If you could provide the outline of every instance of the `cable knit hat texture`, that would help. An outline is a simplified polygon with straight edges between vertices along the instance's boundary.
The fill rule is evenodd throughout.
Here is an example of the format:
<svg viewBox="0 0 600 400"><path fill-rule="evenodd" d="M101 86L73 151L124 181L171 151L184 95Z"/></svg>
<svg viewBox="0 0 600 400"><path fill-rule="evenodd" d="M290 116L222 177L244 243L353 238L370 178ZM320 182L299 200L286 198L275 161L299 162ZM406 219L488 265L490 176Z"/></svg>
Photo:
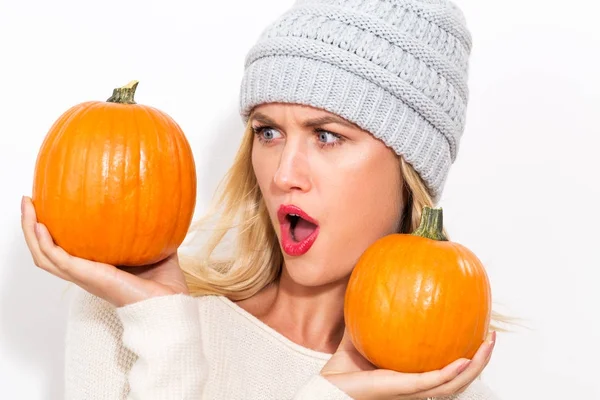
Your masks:
<svg viewBox="0 0 600 400"><path fill-rule="evenodd" d="M302 104L323 109L347 119L381 140L414 167L426 184L435 204L439 201L451 165L455 160L464 128L468 95L467 79L471 40L462 12L451 2L444 0L296 0L291 8L266 28L247 55L240 93L240 112L245 123L254 107L262 103L278 102Z"/></svg>

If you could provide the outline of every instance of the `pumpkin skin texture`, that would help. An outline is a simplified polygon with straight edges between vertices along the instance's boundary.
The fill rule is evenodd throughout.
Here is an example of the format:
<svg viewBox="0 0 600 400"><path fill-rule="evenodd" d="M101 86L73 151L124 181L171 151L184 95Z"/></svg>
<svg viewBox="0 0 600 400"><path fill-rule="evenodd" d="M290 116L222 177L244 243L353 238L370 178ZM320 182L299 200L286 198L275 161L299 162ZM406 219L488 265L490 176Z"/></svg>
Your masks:
<svg viewBox="0 0 600 400"><path fill-rule="evenodd" d="M35 167L32 198L39 222L46 225L56 244L73 256L119 266L138 266L156 263L175 253L187 234L195 208L197 183L194 158L188 142L178 124L168 114L149 106L136 104L133 97L138 81L133 81L128 85L114 90L113 96L106 101L88 101L68 109L52 126L41 145Z"/></svg>
<svg viewBox="0 0 600 400"><path fill-rule="evenodd" d="M438 370L460 358L472 358L487 336L491 315L491 290L487 274L480 260L466 247L449 241L442 235L442 209L433 210L426 208L423 212L420 228L412 234L391 234L376 241L361 256L351 275L345 296L344 315L349 335L356 348L366 359L379 368L408 373L417 373Z"/></svg>

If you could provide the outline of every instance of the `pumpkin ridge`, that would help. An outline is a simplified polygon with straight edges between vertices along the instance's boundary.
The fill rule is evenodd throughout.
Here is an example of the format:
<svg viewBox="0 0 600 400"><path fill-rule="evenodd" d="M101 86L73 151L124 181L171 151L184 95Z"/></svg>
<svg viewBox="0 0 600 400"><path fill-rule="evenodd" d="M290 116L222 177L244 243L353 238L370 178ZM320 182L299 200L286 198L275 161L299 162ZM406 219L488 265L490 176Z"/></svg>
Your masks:
<svg viewBox="0 0 600 400"><path fill-rule="evenodd" d="M121 165L119 190L126 201L119 209L119 218L121 218L123 213L122 206L130 208L133 201L126 192L130 184L128 177L130 174L130 166L127 161L129 156L132 132L139 133L139 128L135 116L137 107L131 106L125 109L127 113L122 120L127 121L127 125L123 123L119 125L119 129L123 131L121 142L116 138L112 139L114 144L113 148L122 148L122 158ZM136 229L129 231L122 226L118 231L120 238L117 242L119 248L115 250L116 257L121 260L127 260L127 250L131 248L135 248L135 235L130 234L137 231L137 222L139 219L139 212L133 213ZM120 133L115 129L110 130L115 137ZM138 193L134 189L132 193Z"/></svg>
<svg viewBox="0 0 600 400"><path fill-rule="evenodd" d="M191 163L186 162L187 158L185 156L186 153L192 154L192 150L184 135L177 135L176 140L178 151L178 156L180 169L179 171L180 183L183 183L183 178L184 180L186 170L190 170L192 171L190 191L196 192L197 178L193 158L190 159ZM182 197L179 206L179 221L184 215L188 224L191 223L195 208L195 202L185 205L190 199L190 192L186 192L186 197ZM177 241L181 240L183 241L187 237L188 229L184 229L181 233L178 233ZM178 129L178 132L182 132L181 127L171 118L165 114L164 117L168 119L172 125ZM192 211L189 215L183 214L184 206L188 209L191 207ZM182 229L178 227L178 231Z"/></svg>
<svg viewBox="0 0 600 400"><path fill-rule="evenodd" d="M182 173L183 169L181 164L182 162L182 153L179 141L179 134L174 135L167 135L166 139L169 143L170 146L176 149L175 153L177 156L177 163L171 163L177 165L176 175L177 177L177 182L174 186L181 186L182 182ZM170 242L176 235L179 228L178 223L181 219L181 215L183 199L182 193L176 190L176 202L177 218L171 220L168 237ZM173 131L179 131L179 127L172 125L170 120L161 112L159 111L152 116L161 120L162 126L167 126ZM162 252L169 252L172 250L168 248L163 248Z"/></svg>
<svg viewBox="0 0 600 400"><path fill-rule="evenodd" d="M150 161L147 157L149 147L157 147L158 141L158 128L154 125L152 134L150 130L144 131L146 133L141 136L140 142L140 187L139 187L141 198L146 197L141 193L152 193L151 195L145 196L151 198L153 209L156 195L152 182L149 182L147 165ZM145 126L147 121L152 121L149 110L144 107L140 107L139 119L138 122L141 126ZM156 228L157 220L153 219L153 225L150 229L147 225L143 233L146 235L149 228L153 234L150 234L146 243L154 243L155 237L158 233ZM142 252L146 258L148 255L149 249L144 245ZM139 211L143 212L144 208L149 206L150 204L142 202ZM154 137L155 143L149 143L151 137ZM155 179L159 179L158 173Z"/></svg>
<svg viewBox="0 0 600 400"><path fill-rule="evenodd" d="M54 132L58 129L64 130L68 120L71 120L81 107L83 105L78 105L72 107L64 113L59 118L51 127L41 146L41 150L38 154L36 165L36 175L34 178L33 196L34 200L38 199L46 199L48 196L48 185L42 185L41 182L46 182L51 171L48 165L48 158L58 138L59 134ZM45 218L45 202L38 202L36 209L38 219L41 223Z"/></svg>
<svg viewBox="0 0 600 400"><path fill-rule="evenodd" d="M394 274L391 270L398 267L387 264L386 267L386 272L385 276L389 276L392 275L394 279L394 283L393 284L394 288L393 297L387 297L388 309L392 311L393 315L397 315L398 313L405 314L407 310L403 309L394 311L394 307L393 305L398 295L402 296L406 296L406 293L397 293L401 286L400 279L401 281L402 275L400 274ZM394 329L397 322L392 318L388 318L387 325L384 329L387 331ZM403 326L399 330L399 335L402 335L402 332L407 328ZM395 354L392 356L399 357L404 357L403 353L402 355ZM401 250L399 249L393 253L399 252ZM401 338L397 338L397 340L402 340ZM394 254L395 257L398 254Z"/></svg>
<svg viewBox="0 0 600 400"><path fill-rule="evenodd" d="M141 164L142 160L141 153L141 130L138 117L137 112L134 112L134 116L133 120L135 131L135 147L132 149L129 145L127 149L131 156L137 158L137 163L135 163L135 167L130 168L135 169L136 177L136 190L134 190L134 195L135 199L132 199L130 207L133 211L134 219L134 233L131 238L131 248L137 249L139 245L140 219L141 201L141 195L140 191L141 185Z"/></svg>
<svg viewBox="0 0 600 400"><path fill-rule="evenodd" d="M95 106L95 102L89 102L86 106L81 108L75 113L61 126L61 130L57 134L56 139L53 143L53 147L48 151L52 155L61 154L58 158L60 162L59 172L56 177L56 181L58 184L58 196L68 192L65 189L66 180L64 177L67 165L71 159L69 156L72 142L73 129L78 127L87 114L91 112ZM68 201L62 201L54 202L55 206L58 210L52 213L58 216L61 220L70 207ZM53 223L53 229L52 236L59 238L57 241L62 239L65 229L65 225L57 223ZM57 148L64 138L66 143L62 143L62 147L60 150Z"/></svg>
<svg viewBox="0 0 600 400"><path fill-rule="evenodd" d="M169 194L163 192L165 179L164 173L164 166L157 168L157 177L156 182L160 182L160 184L150 188L155 192L155 196L159 199L156 206L159 213L162 211L165 205L165 200ZM146 107L141 107L141 108L149 118L154 128L154 136L156 141L155 146L160 147L161 143L161 130L156 122L155 116L156 112L151 112L151 110ZM155 218L152 238L151 243L156 243L156 239L159 234L164 237L164 238L161 244L161 248L159 254L162 254L164 250L166 242L170 241L170 238L166 238L164 234L165 232L160 230L160 218ZM160 123L160 128L164 128L164 126ZM152 252L147 249L146 251ZM169 179L168 175L166 179Z"/></svg>
<svg viewBox="0 0 600 400"><path fill-rule="evenodd" d="M101 109L103 115L101 119L108 121L107 136L106 141L111 143L108 147L108 154L104 153L104 157L108 160L108 165L106 170L102 169L102 185L104 188L102 202L103 206L108 205L109 216L112 221L108 221L108 233L106 230L104 235L114 235L116 227L111 224L114 220L114 206L111 200L111 195L113 188L111 184L111 178L115 172L113 163L115 146L114 145L116 118L112 113L118 113L122 110L111 110L107 107ZM108 249L109 253L117 260L120 254L116 251L118 246L114 243L119 241L112 238L108 241L110 246ZM101 218L105 218L104 214ZM119 114L119 119L122 117Z"/></svg>
<svg viewBox="0 0 600 400"><path fill-rule="evenodd" d="M476 255L465 247L458 243L453 243L453 246L459 254L461 260L467 260L468 266L469 278L472 279L474 278L480 281L483 279L484 281L489 282L488 280L487 274L483 265ZM476 291L476 298L491 298L491 294L489 291L489 283L487 289L480 283L478 284L472 285L474 291ZM471 335L472 340L470 344L470 348L476 348L481 344L487 335L488 330L486 327L482 338L476 338L475 335ZM486 317L481 312L476 314L476 318L473 325L475 327L485 326L485 322L480 319L485 318ZM487 307L489 305L477 304L477 308ZM475 350L473 350L471 355L475 355Z"/></svg>
<svg viewBox="0 0 600 400"><path fill-rule="evenodd" d="M84 172L81 176L80 186L81 190L80 197L80 202L83 206L83 211L84 215L80 214L76 216L77 221L77 225L81 226L81 219L87 219L86 213L89 213L89 200L87 194L89 171L91 161L95 159L94 155L89 156L90 151L94 137L94 135L87 134L86 137L86 144L81 146L85 150L85 155L83 156L84 162ZM85 254L89 254L89 246L83 244L81 250ZM89 108L95 108L101 111L99 104L92 104ZM94 130L91 130L97 132L99 129L98 125L103 119L98 120ZM86 228L88 227L84 227L83 238L88 239L89 234L85 234ZM87 243L87 240L84 240L83 243Z"/></svg>

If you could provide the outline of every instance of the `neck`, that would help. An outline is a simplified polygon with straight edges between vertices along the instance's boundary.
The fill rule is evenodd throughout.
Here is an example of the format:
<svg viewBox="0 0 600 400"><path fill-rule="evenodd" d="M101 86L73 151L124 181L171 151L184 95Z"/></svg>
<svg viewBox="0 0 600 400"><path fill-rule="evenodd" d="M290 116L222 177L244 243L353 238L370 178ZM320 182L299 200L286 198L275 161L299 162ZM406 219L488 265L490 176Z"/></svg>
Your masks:
<svg viewBox="0 0 600 400"><path fill-rule="evenodd" d="M301 346L325 353L334 353L341 340L344 330L343 304L347 280L316 287L309 287L303 286L293 281L283 268L282 273L279 280L266 288L258 294L248 303L247 309L258 318L271 327Z"/></svg>

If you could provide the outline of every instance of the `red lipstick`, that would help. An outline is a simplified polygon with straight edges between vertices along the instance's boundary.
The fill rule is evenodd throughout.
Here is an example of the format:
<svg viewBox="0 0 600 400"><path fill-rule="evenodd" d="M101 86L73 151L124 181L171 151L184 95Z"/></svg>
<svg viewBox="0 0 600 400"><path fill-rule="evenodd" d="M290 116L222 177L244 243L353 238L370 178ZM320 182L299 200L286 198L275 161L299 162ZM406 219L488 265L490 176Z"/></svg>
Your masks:
<svg viewBox="0 0 600 400"><path fill-rule="evenodd" d="M299 256L307 253L317 238L319 233L319 228L318 221L313 218L303 211L300 207L293 205L281 205L278 210L278 218L280 223L281 241L283 251L289 255L294 256ZM300 240L296 240L294 229L301 224L305 233L308 229L310 233L305 237Z"/></svg>

